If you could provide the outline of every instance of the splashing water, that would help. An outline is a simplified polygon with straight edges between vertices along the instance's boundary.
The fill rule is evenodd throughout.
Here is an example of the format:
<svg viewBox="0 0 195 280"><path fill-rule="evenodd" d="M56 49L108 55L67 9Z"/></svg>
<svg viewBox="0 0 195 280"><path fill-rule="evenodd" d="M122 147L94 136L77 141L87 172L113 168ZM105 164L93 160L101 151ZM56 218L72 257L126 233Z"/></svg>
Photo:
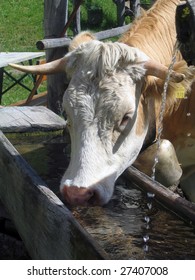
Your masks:
<svg viewBox="0 0 195 280"><path fill-rule="evenodd" d="M176 56L179 49L179 43L177 40L176 43L174 47L173 52L172 60L168 68L168 72L165 81L162 94L162 99L160 111L159 118L159 124L157 132L157 149L156 154L154 159L154 163L152 169L152 173L151 177L154 181L155 180L156 166L158 163L158 154L160 146L162 133L163 129L163 122L164 114L166 106L166 103L167 91L170 79L171 72L173 71L173 67L176 61Z"/></svg>

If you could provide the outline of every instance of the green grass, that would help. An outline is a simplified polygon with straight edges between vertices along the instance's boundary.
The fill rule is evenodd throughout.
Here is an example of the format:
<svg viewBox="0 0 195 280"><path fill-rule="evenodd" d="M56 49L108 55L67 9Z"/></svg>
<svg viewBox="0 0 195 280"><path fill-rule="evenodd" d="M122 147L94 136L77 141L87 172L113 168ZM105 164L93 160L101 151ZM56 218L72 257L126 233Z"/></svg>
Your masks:
<svg viewBox="0 0 195 280"><path fill-rule="evenodd" d="M1 0L0 7L0 50L3 51L13 52L14 51L35 51L37 50L35 45L36 41L43 38L43 6L44 0Z"/></svg>
<svg viewBox="0 0 195 280"><path fill-rule="evenodd" d="M44 4L44 0L0 0L0 52L20 52L37 51L35 43L44 37L43 24ZM116 7L112 0L85 0L83 5L81 7L81 26L82 30L88 29L96 31L112 28L117 26L117 22ZM3 95L2 101L2 105L8 105L27 98L29 92L19 87L15 87ZM87 10L90 6L90 8L98 7L102 8L103 14L102 21L98 24L94 25L90 25ZM32 80L26 77L25 84L32 88ZM5 78L5 82L4 89L12 82L9 79ZM71 1L69 1L69 14L72 12L72 6ZM72 35L72 31L69 28L68 34Z"/></svg>
<svg viewBox="0 0 195 280"><path fill-rule="evenodd" d="M37 51L36 44L35 46L36 41L43 38L43 10L44 0L1 0L0 7L0 52L20 52ZM29 93L28 91L17 86L4 94L2 100L2 105L8 105L16 102L20 100L26 99ZM25 85L31 88L33 87L33 82L28 76L24 81ZM4 82L4 89L13 83L9 78L5 77ZM15 77L19 77L20 74L15 73ZM11 71L8 67L6 70Z"/></svg>

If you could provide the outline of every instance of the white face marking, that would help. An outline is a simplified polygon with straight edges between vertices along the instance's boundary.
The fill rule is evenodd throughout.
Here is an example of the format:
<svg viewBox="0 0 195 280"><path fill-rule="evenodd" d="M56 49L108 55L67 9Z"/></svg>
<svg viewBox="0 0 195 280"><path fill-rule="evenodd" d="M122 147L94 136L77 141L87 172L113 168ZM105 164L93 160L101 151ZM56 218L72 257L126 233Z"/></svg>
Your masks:
<svg viewBox="0 0 195 280"><path fill-rule="evenodd" d="M118 176L135 160L141 149L147 130L147 122L144 123L142 133L138 135L137 130L138 121L137 114L138 105L141 93L141 83L140 78L144 70L133 66L129 71L128 67L124 71L120 67L111 71L106 70L105 75L97 73L97 68L95 76L93 71L89 71L88 67L79 67L75 71L68 88L64 96L63 104L68 117L68 121L71 138L71 161L69 166L61 181L61 191L63 192L64 185L69 188L72 186L79 188L88 188L98 192L99 204L104 204L108 202L112 195L114 187L114 183Z"/></svg>

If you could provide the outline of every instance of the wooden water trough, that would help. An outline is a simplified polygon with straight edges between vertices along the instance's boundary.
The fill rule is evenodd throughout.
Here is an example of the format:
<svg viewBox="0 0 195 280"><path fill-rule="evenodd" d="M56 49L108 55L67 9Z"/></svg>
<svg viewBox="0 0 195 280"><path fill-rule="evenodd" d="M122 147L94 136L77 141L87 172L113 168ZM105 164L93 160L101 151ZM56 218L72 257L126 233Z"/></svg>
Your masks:
<svg viewBox="0 0 195 280"><path fill-rule="evenodd" d="M101 247L82 226L78 223L69 210L55 194L49 189L45 183L29 165L17 151L9 141L4 134L13 132L48 131L64 130L66 124L64 120L46 108L44 107L9 107L0 109L0 189L0 199L10 216L15 225L18 232L22 239L29 254L32 259L109 259L109 257ZM130 180L142 187L145 191L154 193L156 199L173 211L189 221L195 223L195 205L187 201L151 179L132 167L125 172L125 176Z"/></svg>
<svg viewBox="0 0 195 280"><path fill-rule="evenodd" d="M55 194L49 189L45 183L36 173L16 150L3 133L9 132L52 131L65 128L65 121L46 108L44 107L9 107L0 109L0 143L0 198L15 225L18 232L22 239L29 254L32 259L109 259L104 251L79 224L75 219L71 213Z"/></svg>

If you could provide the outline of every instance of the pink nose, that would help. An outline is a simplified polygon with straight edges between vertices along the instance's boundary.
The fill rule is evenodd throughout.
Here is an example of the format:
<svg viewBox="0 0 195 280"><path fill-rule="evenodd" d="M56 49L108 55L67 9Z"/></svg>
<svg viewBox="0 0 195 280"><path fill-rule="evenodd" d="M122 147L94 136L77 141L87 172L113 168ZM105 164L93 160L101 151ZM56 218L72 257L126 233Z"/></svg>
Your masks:
<svg viewBox="0 0 195 280"><path fill-rule="evenodd" d="M63 197L69 204L74 205L86 206L91 205L98 205L98 197L95 191L95 190L88 188L72 186L68 186L64 185L63 190L62 188L61 193Z"/></svg>

